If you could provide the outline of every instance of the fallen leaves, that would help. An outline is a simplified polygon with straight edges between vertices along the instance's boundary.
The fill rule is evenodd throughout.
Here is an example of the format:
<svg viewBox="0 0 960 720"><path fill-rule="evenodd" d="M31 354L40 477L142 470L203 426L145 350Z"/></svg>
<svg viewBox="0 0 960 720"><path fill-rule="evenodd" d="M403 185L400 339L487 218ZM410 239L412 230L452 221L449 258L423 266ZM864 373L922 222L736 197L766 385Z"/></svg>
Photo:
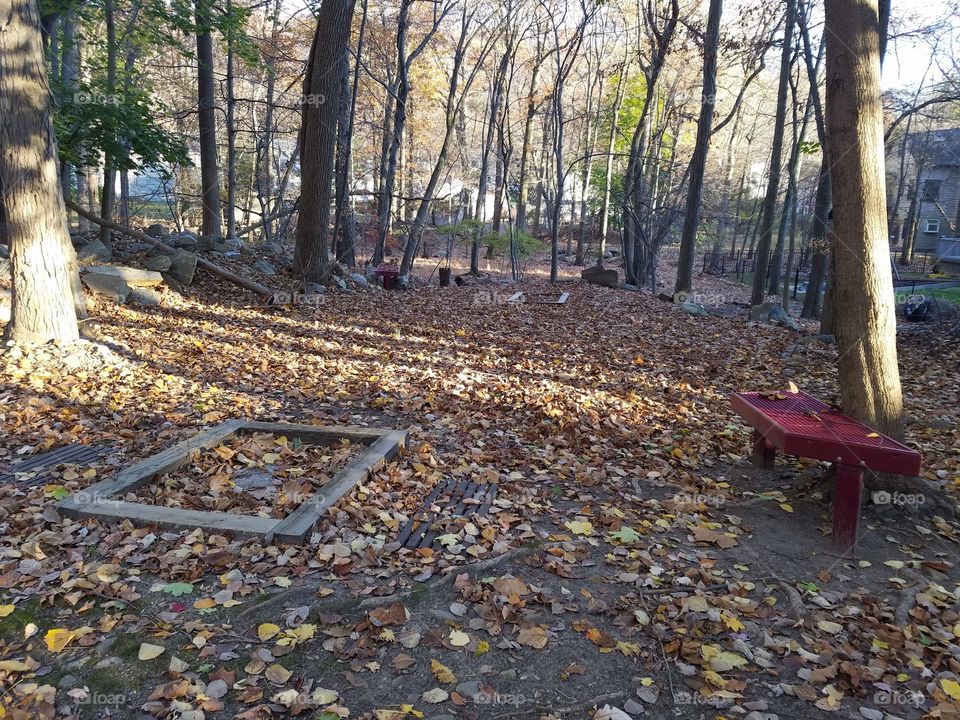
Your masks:
<svg viewBox="0 0 960 720"><path fill-rule="evenodd" d="M145 661L155 659L164 653L166 649L163 646L146 643L141 643L138 652L138 660Z"/></svg>

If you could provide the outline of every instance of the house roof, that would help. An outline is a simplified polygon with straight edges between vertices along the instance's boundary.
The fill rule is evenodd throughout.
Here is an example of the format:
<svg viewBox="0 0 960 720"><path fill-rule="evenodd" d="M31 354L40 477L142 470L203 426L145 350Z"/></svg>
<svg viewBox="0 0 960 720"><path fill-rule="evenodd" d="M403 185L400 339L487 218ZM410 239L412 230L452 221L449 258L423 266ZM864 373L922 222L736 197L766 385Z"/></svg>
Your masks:
<svg viewBox="0 0 960 720"><path fill-rule="evenodd" d="M911 150L915 156L924 158L926 163L935 166L960 166L960 128L952 128L920 133L913 133L911 139Z"/></svg>

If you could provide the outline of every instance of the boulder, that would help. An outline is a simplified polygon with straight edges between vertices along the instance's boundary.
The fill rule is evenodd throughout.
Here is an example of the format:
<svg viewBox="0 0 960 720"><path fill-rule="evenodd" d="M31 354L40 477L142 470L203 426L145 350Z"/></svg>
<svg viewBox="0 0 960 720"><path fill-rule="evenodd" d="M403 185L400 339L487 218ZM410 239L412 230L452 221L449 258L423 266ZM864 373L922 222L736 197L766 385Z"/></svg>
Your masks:
<svg viewBox="0 0 960 720"><path fill-rule="evenodd" d="M169 236L169 231L164 225L157 223L151 225L145 230L145 234L160 239L165 238Z"/></svg>
<svg viewBox="0 0 960 720"><path fill-rule="evenodd" d="M366 277L362 274L354 272L350 274L350 279L360 287L366 288L370 285Z"/></svg>
<svg viewBox="0 0 960 720"><path fill-rule="evenodd" d="M162 273L168 272L172 264L172 259L169 255L159 254L148 258L145 264L146 270Z"/></svg>
<svg viewBox="0 0 960 720"><path fill-rule="evenodd" d="M271 277L277 274L275 267L269 262L266 260L262 259L253 264L253 269L262 274Z"/></svg>
<svg viewBox="0 0 960 720"><path fill-rule="evenodd" d="M136 304L144 306L159 306L161 302L161 297L159 293L149 288L140 287L136 287L131 289L127 302L132 304Z"/></svg>
<svg viewBox="0 0 960 720"><path fill-rule="evenodd" d="M830 334L820 334L816 336L817 340L824 344L829 345L836 345L836 339L834 335Z"/></svg>
<svg viewBox="0 0 960 720"><path fill-rule="evenodd" d="M682 303L679 307L686 313L694 316L703 317L708 317L709 315L705 307L692 301L689 300Z"/></svg>
<svg viewBox="0 0 960 720"><path fill-rule="evenodd" d="M270 242L264 244L262 249L264 253L275 256L280 256L283 252L283 247L278 243L274 242Z"/></svg>
<svg viewBox="0 0 960 720"><path fill-rule="evenodd" d="M632 284L624 283L620 285L620 289L632 292L640 292L642 288Z"/></svg>
<svg viewBox="0 0 960 720"><path fill-rule="evenodd" d="M0 259L9 258L9 251L8 247L4 244L0 244Z"/></svg>
<svg viewBox="0 0 960 720"><path fill-rule="evenodd" d="M168 239L167 244L174 248L189 249L194 249L198 247L199 241L196 235L188 231L184 231Z"/></svg>
<svg viewBox="0 0 960 720"><path fill-rule="evenodd" d="M136 254L153 250L155 246L142 242L131 242L126 245L125 250L128 254Z"/></svg>
<svg viewBox="0 0 960 720"><path fill-rule="evenodd" d="M81 276L84 285L93 292L114 299L118 304L122 304L126 302L131 292L131 288L123 278L115 274L92 272L88 272Z"/></svg>
<svg viewBox="0 0 960 720"><path fill-rule="evenodd" d="M778 322L787 315L780 303L771 301L758 305L752 306L750 310L750 320L757 322Z"/></svg>
<svg viewBox="0 0 960 720"><path fill-rule="evenodd" d="M171 259L171 265L168 273L181 285L190 285L193 280L197 265L198 257L194 254L180 249Z"/></svg>
<svg viewBox="0 0 960 720"><path fill-rule="evenodd" d="M97 239L91 242L78 251L77 256L79 261L88 261L92 260L103 261L108 261L112 259L112 252L101 240Z"/></svg>
<svg viewBox="0 0 960 720"><path fill-rule="evenodd" d="M105 275L112 275L120 278L125 281L128 286L133 287L152 287L162 284L163 280L159 272L122 266L110 266L92 265L81 268L81 273L85 274L90 273Z"/></svg>
<svg viewBox="0 0 960 720"><path fill-rule="evenodd" d="M217 238L210 243L209 248L212 251L218 252L226 254L231 253L239 253L243 247L243 241L238 238Z"/></svg>
<svg viewBox="0 0 960 720"><path fill-rule="evenodd" d="M589 283L616 289L619 285L619 275L616 269L612 269L592 267L584 269L581 273L581 278Z"/></svg>
<svg viewBox="0 0 960 720"><path fill-rule="evenodd" d="M325 293L326 287L320 283L307 282L305 285L305 294L321 294Z"/></svg>

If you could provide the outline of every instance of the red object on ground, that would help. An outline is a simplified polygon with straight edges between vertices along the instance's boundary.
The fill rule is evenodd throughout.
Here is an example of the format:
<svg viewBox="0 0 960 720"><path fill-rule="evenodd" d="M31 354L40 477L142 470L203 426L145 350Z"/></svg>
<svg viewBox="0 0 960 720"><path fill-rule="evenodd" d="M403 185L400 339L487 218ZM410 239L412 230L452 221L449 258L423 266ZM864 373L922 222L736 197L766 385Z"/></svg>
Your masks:
<svg viewBox="0 0 960 720"><path fill-rule="evenodd" d="M385 263L380 265L375 269L374 274L383 278L383 284L385 289L394 289L397 285L397 279L399 276L399 268L395 265Z"/></svg>
<svg viewBox="0 0 960 720"><path fill-rule="evenodd" d="M845 415L819 400L802 392L781 391L776 393L736 392L730 397L733 408L755 428L753 439L753 463L761 467L772 468L777 450L789 455L827 461L836 465L833 519L833 539L839 551L852 554L855 548L864 469L913 476L919 475L922 459L919 453L892 439L874 432L871 428Z"/></svg>

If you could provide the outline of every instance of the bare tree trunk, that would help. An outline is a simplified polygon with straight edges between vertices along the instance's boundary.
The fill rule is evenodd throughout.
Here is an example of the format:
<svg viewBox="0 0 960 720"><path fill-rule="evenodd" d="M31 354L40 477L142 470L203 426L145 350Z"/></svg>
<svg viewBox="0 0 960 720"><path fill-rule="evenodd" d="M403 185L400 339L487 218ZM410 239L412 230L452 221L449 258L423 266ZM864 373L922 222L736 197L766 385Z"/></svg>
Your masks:
<svg viewBox="0 0 960 720"><path fill-rule="evenodd" d="M624 62L620 68L620 75L612 109L611 125L607 148L604 183L603 199L600 214L600 233L597 257L597 267L603 268L609 222L612 179L614 168L614 158L620 111L627 81L627 66Z"/></svg>
<svg viewBox="0 0 960 720"><path fill-rule="evenodd" d="M709 147L716 95L716 72L720 25L722 10L722 0L710 0L707 28L704 40L703 90L695 147L690 163L690 175L679 255L678 271L674 293L688 293L692 291L696 243L707 155Z"/></svg>
<svg viewBox="0 0 960 720"><path fill-rule="evenodd" d="M527 216L529 201L529 170L531 162L533 125L537 113L538 105L536 98L537 81L542 60L542 49L539 36L538 35L537 52L531 72L530 86L527 97L523 137L521 149L520 166L518 179L519 193L516 212L516 224L518 231L527 232Z"/></svg>
<svg viewBox="0 0 960 720"><path fill-rule="evenodd" d="M840 390L844 411L883 433L900 440L904 437L901 390L896 347L896 322L887 237L882 107L880 96L880 21L877 0L831 0L826 7L827 52L826 121L832 148L841 149L831 154L830 161L834 200L836 321Z"/></svg>
<svg viewBox="0 0 960 720"><path fill-rule="evenodd" d="M235 61L233 28L231 24L227 31L226 42L227 57L226 62L226 76L225 80L226 106L225 129L227 136L227 154L226 161L227 165L226 180L227 184L226 213L226 235L231 238L235 236L237 227L236 220L236 188L237 176L236 123L235 72L234 67ZM232 13L232 0L226 0L226 11L228 15Z"/></svg>
<svg viewBox="0 0 960 720"><path fill-rule="evenodd" d="M58 175L59 163L51 114L52 109L36 3L31 0L5 0L0 15L0 135L5 139L0 148L0 188L3 194L10 255L12 288L11 318L3 335L4 339L24 344L58 341L71 342L79 338L77 311L83 307L75 254L70 239L65 205Z"/></svg>
<svg viewBox="0 0 960 720"><path fill-rule="evenodd" d="M200 153L202 206L201 247L207 246L221 235L218 161L217 152L216 117L213 39L211 29L211 13L210 0L196 0L195 10L197 29L196 43L197 47L198 115ZM111 220L110 215L103 214L104 219Z"/></svg>
<svg viewBox="0 0 960 720"><path fill-rule="evenodd" d="M347 60L354 0L323 0L317 15L317 26L304 80L302 124L300 133L301 179L302 189L296 234L295 267L306 282L321 282L328 263L330 218L338 115L342 86L340 69Z"/></svg>
<svg viewBox="0 0 960 720"><path fill-rule="evenodd" d="M781 161L791 60L793 48L793 33L795 22L797 0L787 0L784 37L781 58L781 64L769 174L769 180L764 204L760 236L757 249L751 301L752 306L764 302L768 266L770 255L781 174Z"/></svg>
<svg viewBox="0 0 960 720"><path fill-rule="evenodd" d="M107 65L107 91L111 96L116 90L116 51L117 47L113 0L104 0L104 11L106 35ZM104 160L103 187L101 197L101 216L108 220L113 220L115 197L115 162L109 153L105 153ZM113 245L110 228L100 227L100 241L109 248ZM109 126L113 132L111 119Z"/></svg>

